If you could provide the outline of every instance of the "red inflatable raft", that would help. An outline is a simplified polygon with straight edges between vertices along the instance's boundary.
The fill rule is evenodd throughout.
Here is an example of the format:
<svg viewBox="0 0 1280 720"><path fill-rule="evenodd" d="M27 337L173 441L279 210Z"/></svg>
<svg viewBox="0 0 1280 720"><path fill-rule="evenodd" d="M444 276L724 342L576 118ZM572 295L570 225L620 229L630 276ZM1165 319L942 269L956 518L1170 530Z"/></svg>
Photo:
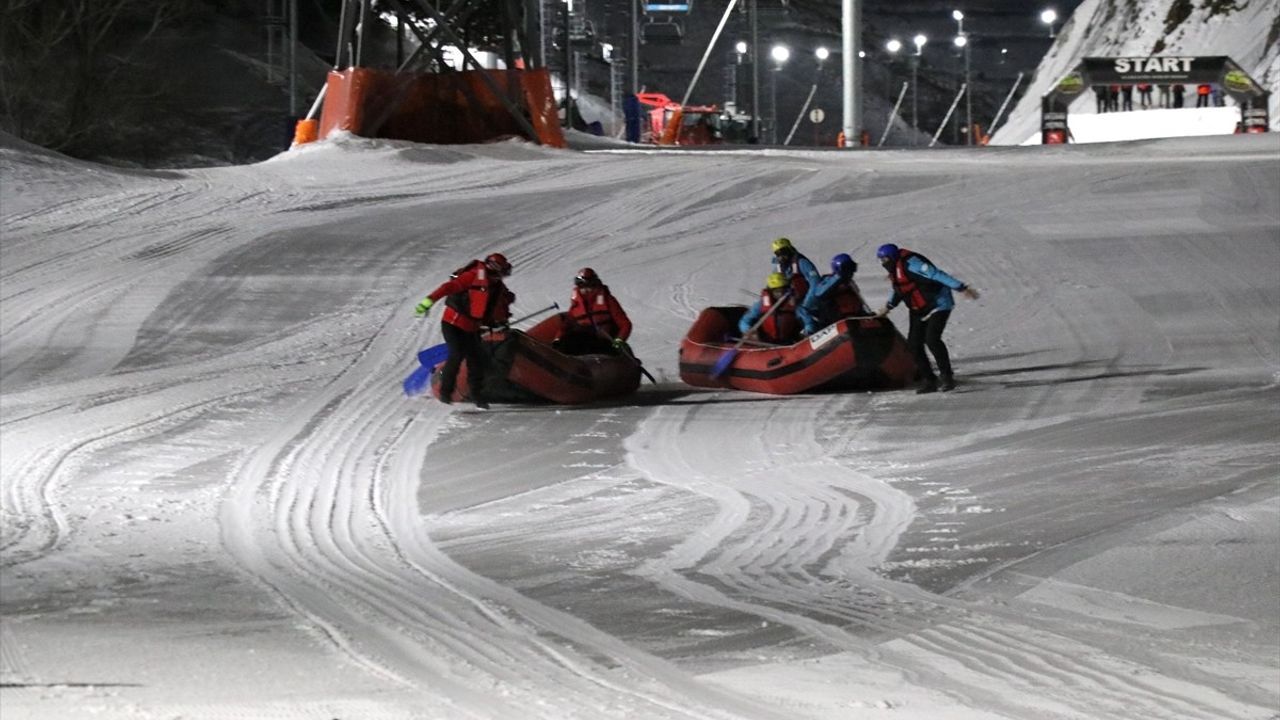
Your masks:
<svg viewBox="0 0 1280 720"><path fill-rule="evenodd" d="M713 365L736 345L737 323L746 311L746 307L709 307L703 310L682 341L679 352L680 376L685 383L701 387L731 388L771 394L790 394L811 391L902 388L913 380L916 368L903 337L887 318L859 319L845 318L791 345L743 345L727 370L716 379L711 376Z"/></svg>
<svg viewBox="0 0 1280 720"><path fill-rule="evenodd" d="M496 331L484 337L485 352L487 359L484 392L487 400L495 402L524 403L549 402L563 404L579 404L632 393L640 385L641 371L639 363L629 355L612 353L566 354L552 345L565 317L563 312L544 320L528 330ZM466 363L459 370L453 401L470 400ZM440 364L431 375L431 391L436 398L440 397Z"/></svg>

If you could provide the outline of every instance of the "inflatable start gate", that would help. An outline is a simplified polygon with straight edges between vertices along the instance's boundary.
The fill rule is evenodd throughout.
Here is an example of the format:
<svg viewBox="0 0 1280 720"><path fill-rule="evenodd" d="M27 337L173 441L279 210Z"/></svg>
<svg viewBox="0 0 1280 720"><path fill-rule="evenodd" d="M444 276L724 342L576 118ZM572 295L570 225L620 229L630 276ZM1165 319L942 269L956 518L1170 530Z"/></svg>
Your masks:
<svg viewBox="0 0 1280 720"><path fill-rule="evenodd" d="M432 74L398 73L361 67L354 67L341 71L331 71L328 76L318 134L322 139L335 131L344 130L360 136L443 144L479 143L513 135L527 138L544 145L565 148L565 139L559 123L558 111L547 70L487 70ZM511 113L507 104L493 92L492 86L502 88L508 102L518 109L536 135L532 137Z"/></svg>
<svg viewBox="0 0 1280 720"><path fill-rule="evenodd" d="M1043 144L1061 144L1069 141L1068 105L1092 85L1135 85L1144 83L1158 86L1179 84L1202 85L1217 85L1240 105L1241 117L1237 132L1248 133L1267 133L1269 125L1268 108L1269 92L1227 56L1197 57L1152 56L1148 57L1086 58L1041 98L1041 135Z"/></svg>

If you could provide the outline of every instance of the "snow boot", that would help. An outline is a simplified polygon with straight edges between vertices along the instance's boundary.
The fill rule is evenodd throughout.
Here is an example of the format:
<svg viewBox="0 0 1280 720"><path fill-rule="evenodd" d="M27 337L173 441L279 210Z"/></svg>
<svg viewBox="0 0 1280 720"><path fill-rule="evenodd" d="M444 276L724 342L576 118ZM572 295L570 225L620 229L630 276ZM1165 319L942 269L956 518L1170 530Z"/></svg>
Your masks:
<svg viewBox="0 0 1280 720"><path fill-rule="evenodd" d="M927 376L916 390L916 394L927 394L936 392L938 389L938 385L937 378L933 376Z"/></svg>
<svg viewBox="0 0 1280 720"><path fill-rule="evenodd" d="M481 397L476 397L474 400L474 406L478 409L487 410L491 407L488 401Z"/></svg>
<svg viewBox="0 0 1280 720"><path fill-rule="evenodd" d="M956 386L954 378L951 374L942 376L939 388L942 392L948 392L954 390Z"/></svg>

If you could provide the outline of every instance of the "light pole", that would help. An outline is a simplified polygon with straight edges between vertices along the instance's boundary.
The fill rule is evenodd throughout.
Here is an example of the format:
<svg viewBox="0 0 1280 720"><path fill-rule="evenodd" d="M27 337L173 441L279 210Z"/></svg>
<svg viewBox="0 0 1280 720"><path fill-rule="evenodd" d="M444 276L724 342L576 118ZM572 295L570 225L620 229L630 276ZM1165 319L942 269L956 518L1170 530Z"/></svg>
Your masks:
<svg viewBox="0 0 1280 720"><path fill-rule="evenodd" d="M564 58L565 67L563 72L565 110L564 127L572 130L572 103L571 80L573 60L572 43L572 28L573 0L565 0L565 9L563 30L565 39Z"/></svg>
<svg viewBox="0 0 1280 720"><path fill-rule="evenodd" d="M744 41L737 41L734 47L736 60L734 68L733 81L733 95L732 99L734 106L735 112L741 112L738 89L743 59L748 50L748 44Z"/></svg>
<svg viewBox="0 0 1280 720"><path fill-rule="evenodd" d="M1052 9L1046 9L1040 13L1040 20L1049 27L1049 36L1051 39L1055 37L1055 30L1054 25L1058 18L1056 11Z"/></svg>
<svg viewBox="0 0 1280 720"><path fill-rule="evenodd" d="M912 80L912 128L917 132L913 132L911 141L913 146L917 144L918 128L918 68L923 49L927 41L927 37L922 34L918 34L912 39L916 49L911 58Z"/></svg>
<svg viewBox="0 0 1280 720"><path fill-rule="evenodd" d="M969 86L970 80L970 50L969 35L964 31L963 23L965 16L961 10L957 9L952 11L952 17L958 24L957 34L954 40L954 44L963 53L964 69L964 80L966 107L966 145L972 145L972 92Z"/></svg>
<svg viewBox="0 0 1280 720"><path fill-rule="evenodd" d="M968 37L965 33L955 36L954 42L957 48L962 50L964 62L964 78L966 109L966 145L972 145L972 94L970 84L970 53Z"/></svg>
<svg viewBox="0 0 1280 720"><path fill-rule="evenodd" d="M758 144L762 139L761 135L759 105L760 94L759 89L759 76L760 46L758 34L758 11L757 0L748 0L748 7L750 31L750 53L752 80L752 135Z"/></svg>
<svg viewBox="0 0 1280 720"><path fill-rule="evenodd" d="M813 85L810 93L809 100L804 107L806 111L816 92L821 75L824 62L829 58L830 54L829 50L825 47L820 46L815 51L815 57L817 61L817 68ZM814 145L818 146L818 130L816 122L814 128ZM803 109L801 115L805 114ZM797 121L801 118L798 116Z"/></svg>
<svg viewBox="0 0 1280 720"><path fill-rule="evenodd" d="M777 144L777 92L778 78L783 66L790 57L790 49L784 45L775 45L770 52L775 64L771 85L771 101L770 140L771 144Z"/></svg>

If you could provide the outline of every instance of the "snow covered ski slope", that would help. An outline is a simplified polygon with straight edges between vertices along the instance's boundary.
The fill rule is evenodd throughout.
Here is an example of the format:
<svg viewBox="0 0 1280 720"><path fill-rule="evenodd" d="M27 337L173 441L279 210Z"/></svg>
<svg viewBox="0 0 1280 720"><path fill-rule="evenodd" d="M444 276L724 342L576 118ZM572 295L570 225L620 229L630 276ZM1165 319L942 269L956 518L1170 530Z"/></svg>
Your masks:
<svg viewBox="0 0 1280 720"><path fill-rule="evenodd" d="M564 152L513 144L442 148L344 138L242 168L130 173L77 163L7 140L0 149L0 704L5 718L242 718L707 719L770 718L1268 720L1280 709L1280 139L1257 135L1047 148L874 152ZM769 241L783 234L819 263L847 251L863 266L856 279L873 304L889 293L873 249L889 240L921 251L984 293L958 307L946 332L962 387L946 396L896 392L775 397L694 389L678 383L676 345L701 307L750 301L768 273ZM594 266L636 323L631 346L660 382L619 403L575 408L499 406L480 414L401 394L416 351L441 341L437 319L417 321L412 305L461 263L495 250L513 260L517 314L566 300L577 268Z"/></svg>

